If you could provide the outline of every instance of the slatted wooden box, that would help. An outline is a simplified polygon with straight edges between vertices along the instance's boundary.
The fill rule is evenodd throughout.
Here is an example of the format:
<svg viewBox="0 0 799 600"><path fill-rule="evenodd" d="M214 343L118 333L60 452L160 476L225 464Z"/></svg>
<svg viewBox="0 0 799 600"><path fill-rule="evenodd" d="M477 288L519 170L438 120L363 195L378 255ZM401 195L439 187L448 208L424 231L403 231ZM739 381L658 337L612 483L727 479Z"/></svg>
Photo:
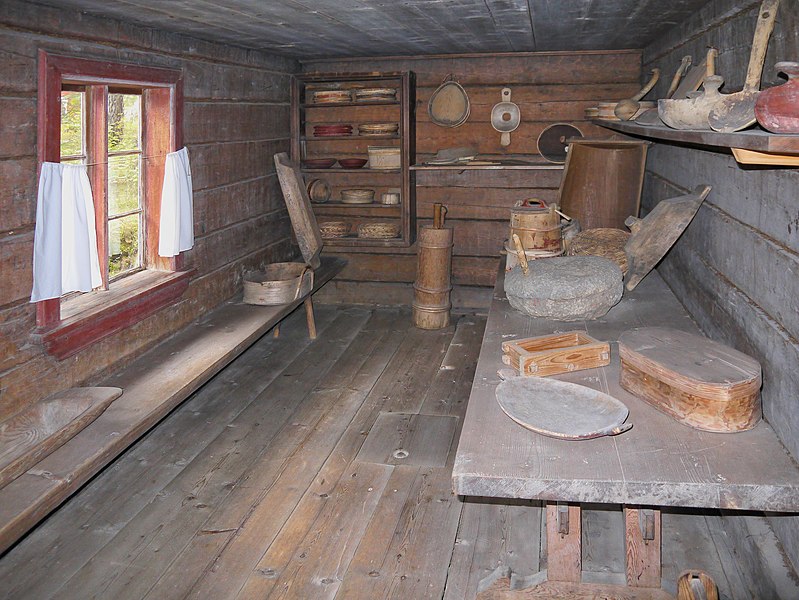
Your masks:
<svg viewBox="0 0 799 600"><path fill-rule="evenodd" d="M562 333L502 342L503 362L517 370L520 375L546 376L609 365L610 359L610 348L608 343L596 340L583 331L572 331Z"/></svg>
<svg viewBox="0 0 799 600"><path fill-rule="evenodd" d="M728 433L751 429L761 420L762 414L760 398L761 368L759 363L743 353L703 337L672 329L651 327L627 331L619 338L619 352L621 360L620 384L626 390L685 424L706 431Z"/></svg>

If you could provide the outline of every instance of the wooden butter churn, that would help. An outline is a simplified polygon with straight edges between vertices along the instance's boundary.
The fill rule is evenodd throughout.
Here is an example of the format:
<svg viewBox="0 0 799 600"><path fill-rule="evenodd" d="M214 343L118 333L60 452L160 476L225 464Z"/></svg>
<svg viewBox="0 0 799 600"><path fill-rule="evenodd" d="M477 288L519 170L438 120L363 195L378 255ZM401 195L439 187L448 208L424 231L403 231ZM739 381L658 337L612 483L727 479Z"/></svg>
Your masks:
<svg viewBox="0 0 799 600"><path fill-rule="evenodd" d="M443 226L447 208L438 202L434 206L434 225L420 228L418 240L418 255L417 274L414 286L414 298L412 306L412 317L414 326L427 330L439 329L449 326L451 305L450 297L451 289L451 261L453 241L453 228Z"/></svg>

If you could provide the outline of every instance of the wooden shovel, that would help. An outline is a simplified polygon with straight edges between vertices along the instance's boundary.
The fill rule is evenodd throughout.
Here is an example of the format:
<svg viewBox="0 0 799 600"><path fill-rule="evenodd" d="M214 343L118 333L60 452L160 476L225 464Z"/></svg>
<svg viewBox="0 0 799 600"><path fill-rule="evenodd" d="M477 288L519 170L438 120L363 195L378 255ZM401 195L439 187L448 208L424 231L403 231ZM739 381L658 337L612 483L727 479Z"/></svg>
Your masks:
<svg viewBox="0 0 799 600"><path fill-rule="evenodd" d="M709 114L708 120L712 130L728 133L739 131L754 124L756 120L754 108L759 92L761 76L769 39L774 28L777 10L781 0L763 0L760 10L753 40L745 82L742 91L736 93L723 96Z"/></svg>
<svg viewBox="0 0 799 600"><path fill-rule="evenodd" d="M651 73L651 79L636 95L629 99L619 101L614 109L614 113L620 120L625 121L632 119L640 109L640 105L639 101L654 87L658 80L660 75L660 69L654 68Z"/></svg>

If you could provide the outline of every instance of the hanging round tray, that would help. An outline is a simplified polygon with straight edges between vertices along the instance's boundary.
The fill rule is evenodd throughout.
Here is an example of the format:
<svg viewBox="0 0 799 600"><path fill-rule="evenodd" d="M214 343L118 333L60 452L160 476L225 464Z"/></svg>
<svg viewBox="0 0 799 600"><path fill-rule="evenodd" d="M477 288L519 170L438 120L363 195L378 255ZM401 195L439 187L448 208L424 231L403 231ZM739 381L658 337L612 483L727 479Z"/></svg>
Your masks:
<svg viewBox="0 0 799 600"><path fill-rule="evenodd" d="M460 126L468 119L470 112L470 101L464 88L449 75L433 93L428 103L428 113L432 122L439 126L452 128Z"/></svg>

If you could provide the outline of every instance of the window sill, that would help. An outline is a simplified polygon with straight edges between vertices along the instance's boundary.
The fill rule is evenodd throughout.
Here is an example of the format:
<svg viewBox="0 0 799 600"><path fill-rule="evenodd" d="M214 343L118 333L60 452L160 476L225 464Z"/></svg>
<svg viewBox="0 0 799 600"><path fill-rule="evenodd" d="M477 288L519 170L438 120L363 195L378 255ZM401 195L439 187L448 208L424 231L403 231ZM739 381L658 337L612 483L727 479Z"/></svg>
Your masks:
<svg viewBox="0 0 799 600"><path fill-rule="evenodd" d="M122 280L110 290L88 293L62 302L62 320L51 329L39 332L36 336L44 345L48 353L60 360L73 355L101 339L118 332L146 318L162 308L174 303L186 290L193 271L168 272L156 271L143 271Z"/></svg>

